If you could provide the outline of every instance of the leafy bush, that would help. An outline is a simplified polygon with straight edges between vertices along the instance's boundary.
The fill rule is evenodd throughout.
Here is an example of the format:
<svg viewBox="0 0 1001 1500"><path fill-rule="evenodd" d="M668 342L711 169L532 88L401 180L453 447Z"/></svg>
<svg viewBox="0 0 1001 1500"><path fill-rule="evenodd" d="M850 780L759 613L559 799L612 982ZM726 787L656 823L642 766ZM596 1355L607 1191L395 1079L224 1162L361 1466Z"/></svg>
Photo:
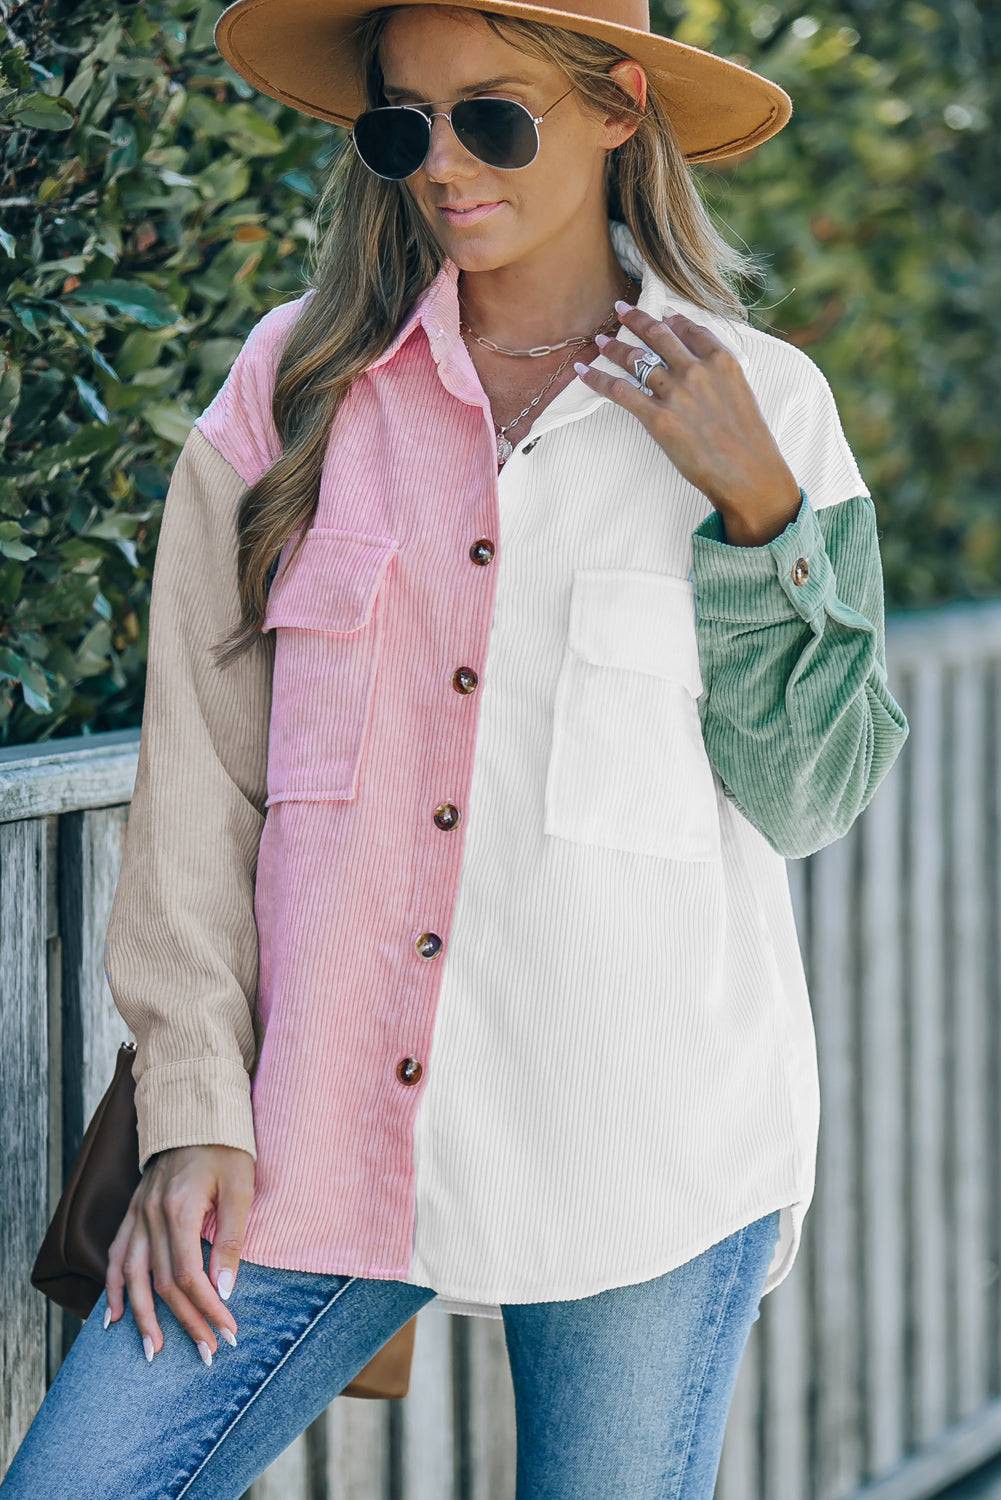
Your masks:
<svg viewBox="0 0 1001 1500"><path fill-rule="evenodd" d="M247 331L265 310L300 290L312 206L336 132L257 95L222 63L212 45L215 1L31 0L10 12L0 71L0 739L14 743L138 723L142 702L148 597L158 523L170 467L192 420L214 394ZM808 348L830 377L880 511L890 603L907 605L1001 589L998 451L993 409L999 354L999 217L988 115L997 69L999 19L970 0L888 6L868 0L819 0L810 11L731 0L656 0L655 25L748 62L785 84L798 104L793 124L761 152L703 175L708 197L724 221L768 261L755 320Z"/></svg>
<svg viewBox="0 0 1001 1500"><path fill-rule="evenodd" d="M10 743L138 723L142 703L149 588L158 524L170 469L192 420L215 393L251 325L270 307L300 290L310 202L323 178L317 162L331 131L257 95L223 64L212 43L212 26L222 6L181 3L138 6L49 2L24 6L11 22L22 44L1 54L0 300L4 357L0 400L5 448L0 470L0 684L4 736Z"/></svg>

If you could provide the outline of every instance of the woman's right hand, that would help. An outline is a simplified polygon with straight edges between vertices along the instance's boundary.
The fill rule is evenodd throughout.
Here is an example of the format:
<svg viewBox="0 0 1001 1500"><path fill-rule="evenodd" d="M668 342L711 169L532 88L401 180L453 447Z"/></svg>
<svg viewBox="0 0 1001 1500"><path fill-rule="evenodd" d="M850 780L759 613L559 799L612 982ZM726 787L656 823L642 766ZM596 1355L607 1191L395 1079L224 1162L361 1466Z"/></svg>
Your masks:
<svg viewBox="0 0 1001 1500"><path fill-rule="evenodd" d="M204 1362L209 1365L218 1345L210 1321L232 1345L236 1343L237 1323L222 1298L229 1296L238 1271L246 1223L252 1202L255 1167L253 1156L239 1148L215 1145L173 1148L161 1152L148 1163L110 1249L106 1281L109 1322L118 1320L125 1310L123 1291L125 1287L148 1361L163 1347L163 1335L156 1317L153 1292L159 1294L194 1341ZM216 1231L206 1275L200 1233L208 1210L216 1209Z"/></svg>

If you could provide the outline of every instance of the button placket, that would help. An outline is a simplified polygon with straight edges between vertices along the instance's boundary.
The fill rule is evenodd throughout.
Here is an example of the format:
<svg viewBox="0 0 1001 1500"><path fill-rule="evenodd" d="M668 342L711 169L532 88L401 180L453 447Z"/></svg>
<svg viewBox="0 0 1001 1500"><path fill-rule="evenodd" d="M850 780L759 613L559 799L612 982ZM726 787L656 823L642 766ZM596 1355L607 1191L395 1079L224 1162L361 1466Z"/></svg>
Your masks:
<svg viewBox="0 0 1001 1500"><path fill-rule="evenodd" d="M424 784L430 794L421 822L426 832L418 840L410 906L413 1000L422 1008L429 1003L429 1022L433 1025L434 999L442 972L434 961L444 954L444 937L432 929L432 924L446 928L457 891L457 862L462 854L463 837L441 840L460 828L471 769L471 736L476 724L476 704L466 709L456 708L456 732L429 748ZM471 566L485 570L496 558L496 490L487 514L480 516L480 529L467 533L459 565L463 569L456 581L470 654L485 651L495 586L489 577L475 581L463 570ZM424 1073L419 1050L431 1044L422 1027L419 1032L398 1036L399 1052L416 1053L396 1060L396 1080L404 1086L414 1085ZM451 690L462 698L476 694L480 676L474 667L464 663L454 667L447 680Z"/></svg>

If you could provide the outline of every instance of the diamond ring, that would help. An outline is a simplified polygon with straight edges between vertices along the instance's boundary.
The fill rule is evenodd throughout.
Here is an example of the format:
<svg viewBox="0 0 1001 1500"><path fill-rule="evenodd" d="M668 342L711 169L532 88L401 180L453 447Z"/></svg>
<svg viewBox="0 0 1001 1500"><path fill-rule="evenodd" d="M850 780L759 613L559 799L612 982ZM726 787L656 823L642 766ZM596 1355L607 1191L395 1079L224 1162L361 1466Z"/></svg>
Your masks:
<svg viewBox="0 0 1001 1500"><path fill-rule="evenodd" d="M638 388L648 396L653 397L654 393L648 385L647 380L651 371L658 367L667 368L666 363L659 355L649 350L644 350L634 365L634 375L638 382Z"/></svg>

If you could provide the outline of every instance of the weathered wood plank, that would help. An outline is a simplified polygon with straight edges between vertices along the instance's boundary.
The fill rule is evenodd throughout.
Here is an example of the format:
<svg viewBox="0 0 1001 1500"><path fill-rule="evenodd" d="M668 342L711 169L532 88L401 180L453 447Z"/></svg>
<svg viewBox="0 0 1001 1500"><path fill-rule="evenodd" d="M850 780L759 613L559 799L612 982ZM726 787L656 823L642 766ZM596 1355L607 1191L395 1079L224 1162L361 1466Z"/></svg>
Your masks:
<svg viewBox="0 0 1001 1500"><path fill-rule="evenodd" d="M761 1333L763 1348L763 1500L802 1500L810 1494L809 1418L812 1374L810 1357L811 1317L808 1278L810 1251L808 1237L812 1231L812 1218L808 1218L798 1259L786 1280L762 1302Z"/></svg>
<svg viewBox="0 0 1001 1500"><path fill-rule="evenodd" d="M991 1189L991 1225L993 1272L990 1294L990 1316L991 1390L995 1397L1001 1396L1001 655L986 675L988 728L987 763L988 804L985 811L991 833L988 839L984 889L989 937L986 981L987 987L986 1003L991 1023L991 1077L988 1090L988 1150L986 1164Z"/></svg>
<svg viewBox="0 0 1001 1500"><path fill-rule="evenodd" d="M974 1419L954 1425L936 1441L929 1443L923 1451L910 1458L893 1474L859 1491L851 1500L938 1500L953 1483L974 1472L1001 1452L1001 1401L994 1401L983 1408ZM978 1500L994 1500L991 1490L984 1490Z"/></svg>
<svg viewBox="0 0 1001 1500"><path fill-rule="evenodd" d="M989 1157L987 1092L989 1067L986 968L988 919L984 908L985 840L985 681L978 665L956 668L952 720L952 790L950 903L952 922L950 1005L954 1041L952 1083L954 1218L956 1413L961 1419L971 1417L988 1398L989 1297L988 1188L984 1166Z"/></svg>
<svg viewBox="0 0 1001 1500"><path fill-rule="evenodd" d="M58 927L58 845L59 817L51 816L46 819L46 941L48 1052L47 1096L48 1108L48 1156L47 1167L48 1187L47 1222L51 1221L63 1188L62 1107L62 950ZM64 1313L58 1305L46 1298L47 1346L47 1364L46 1385L51 1385L62 1361L64 1348Z"/></svg>
<svg viewBox="0 0 1001 1500"><path fill-rule="evenodd" d="M913 672L907 710L911 727L907 766L908 784L907 819L909 858L906 875L905 952L908 958L909 1139L911 1201L908 1234L911 1250L909 1327L911 1372L912 1445L918 1449L939 1440L948 1422L948 1303L946 1239L949 1229L946 1195L945 1122L945 1066L946 1052L944 942L945 881L943 814L943 733L944 711L942 675L932 658Z"/></svg>
<svg viewBox="0 0 1001 1500"><path fill-rule="evenodd" d="M904 1289L906 1285L905 1184L906 1156L904 1101L902 956L900 939L901 797L903 782L893 769L858 826L863 854L859 938L861 946L859 1028L859 1056L862 1116L861 1168L862 1178L861 1230L862 1234L865 1466L867 1475L882 1476L898 1466L906 1448L905 1382L906 1340Z"/></svg>
<svg viewBox="0 0 1001 1500"><path fill-rule="evenodd" d="M517 1451L514 1396L502 1319L469 1316L468 1408L471 1473L469 1500L515 1500Z"/></svg>
<svg viewBox="0 0 1001 1500"><path fill-rule="evenodd" d="M887 663L891 690L896 672L917 670L932 663L940 670L950 665L997 660L1001 655L1001 601L978 601L967 603L954 603L920 610L895 612L888 615L886 622Z"/></svg>
<svg viewBox="0 0 1001 1500"><path fill-rule="evenodd" d="M118 1046L131 1036L114 1005L104 970L104 942L121 860L128 808L116 807L70 813L61 818L60 841L59 900L63 958L63 1129L64 1171L68 1171L76 1155L84 1131L112 1078Z"/></svg>
<svg viewBox="0 0 1001 1500"><path fill-rule="evenodd" d="M401 1415L401 1500L453 1500L455 1489L451 1331L452 1315L445 1313L436 1302L431 1302L418 1313L417 1332L409 1393L399 1404Z"/></svg>
<svg viewBox="0 0 1001 1500"><path fill-rule="evenodd" d="M42 745L0 748L0 822L128 802L132 795L138 757L139 729L130 729L52 741Z"/></svg>
<svg viewBox="0 0 1001 1500"><path fill-rule="evenodd" d="M0 1118L4 1145L0 1157L0 1227L3 1273L0 1277L0 1472L5 1472L46 1392L46 1299L30 1286L29 1274L47 1225L48 1185L46 874L47 829L43 819L0 825L0 991Z"/></svg>
<svg viewBox="0 0 1001 1500"><path fill-rule="evenodd" d="M855 1489L863 1477L862 1416L859 1391L861 1319L858 1253L857 1043L854 984L856 927L853 898L857 826L842 839L812 857L809 974L818 1041L823 1119L820 1135L817 1186L813 1212L813 1239L817 1398L813 1500L840 1500Z"/></svg>
<svg viewBox="0 0 1001 1500"><path fill-rule="evenodd" d="M330 1500L385 1500L389 1490L390 1458L390 1402L339 1397L330 1406L327 1413L329 1450L327 1480Z"/></svg>

